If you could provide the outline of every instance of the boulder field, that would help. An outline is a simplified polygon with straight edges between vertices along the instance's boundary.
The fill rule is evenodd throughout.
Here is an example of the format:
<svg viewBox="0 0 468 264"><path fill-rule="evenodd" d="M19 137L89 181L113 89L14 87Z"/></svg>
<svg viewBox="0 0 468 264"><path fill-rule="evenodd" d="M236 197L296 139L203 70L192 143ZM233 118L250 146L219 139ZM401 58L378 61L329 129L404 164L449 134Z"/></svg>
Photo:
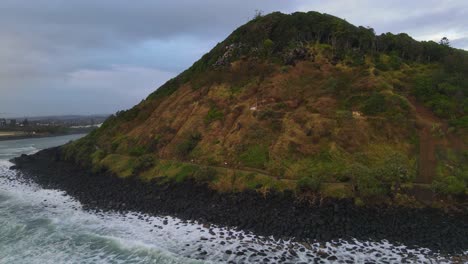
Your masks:
<svg viewBox="0 0 468 264"><path fill-rule="evenodd" d="M95 174L66 161L60 159L60 148L51 148L30 156L25 155L11 160L16 164L12 168L20 171L19 176L32 181L45 188L60 189L80 201L85 209L123 212L134 211L152 215L170 215L186 220L193 220L251 231L258 235L274 236L278 238L292 238L299 241L328 241L336 239L385 240L395 243L402 243L408 246L419 246L446 253L463 253L468 247L468 214L464 212L455 212L445 213L438 209L426 208L421 209L393 207L387 205L377 206L355 206L351 200L336 200L326 199L316 203L299 201L292 192L272 193L264 196L254 191L234 193L220 193L210 189L206 186L189 181L179 183L163 180L144 182L136 178L120 178L107 174Z"/></svg>

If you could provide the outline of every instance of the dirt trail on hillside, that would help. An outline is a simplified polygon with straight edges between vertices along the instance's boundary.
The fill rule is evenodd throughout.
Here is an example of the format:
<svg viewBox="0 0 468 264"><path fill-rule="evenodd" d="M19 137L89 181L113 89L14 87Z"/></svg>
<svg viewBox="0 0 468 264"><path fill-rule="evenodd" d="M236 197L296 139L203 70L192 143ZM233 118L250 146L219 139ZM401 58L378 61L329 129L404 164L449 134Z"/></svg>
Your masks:
<svg viewBox="0 0 468 264"><path fill-rule="evenodd" d="M435 135L434 131L434 127L439 126L441 130L445 133L448 127L447 123L436 116L428 109L415 99L410 97L409 100L413 106L417 115L419 125L421 126L419 134L419 173L416 178L415 182L420 183L431 183L436 175L437 160L436 155L436 147L440 144L444 144L444 139Z"/></svg>
<svg viewBox="0 0 468 264"><path fill-rule="evenodd" d="M419 133L419 173L415 181L417 183L424 183L428 184L432 182L436 174L437 162L436 150L438 146L444 146L444 148L450 148L458 150L464 150L465 145L462 139L452 133L448 133L448 123L439 118L426 107L415 99L410 97L409 100L413 106L418 118L418 122L420 126Z"/></svg>
<svg viewBox="0 0 468 264"><path fill-rule="evenodd" d="M435 153L436 145L436 141L431 133L431 129L428 127L424 127L420 133L419 154L419 174L416 179L416 182L421 183L431 183L435 176L436 168L436 164L437 162Z"/></svg>

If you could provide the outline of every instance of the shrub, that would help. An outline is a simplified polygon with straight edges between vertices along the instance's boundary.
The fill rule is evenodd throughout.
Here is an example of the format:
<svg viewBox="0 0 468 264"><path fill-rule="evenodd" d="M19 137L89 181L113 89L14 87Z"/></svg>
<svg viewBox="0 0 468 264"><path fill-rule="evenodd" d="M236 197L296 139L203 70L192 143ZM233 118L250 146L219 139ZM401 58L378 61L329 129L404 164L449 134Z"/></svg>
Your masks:
<svg viewBox="0 0 468 264"><path fill-rule="evenodd" d="M277 132L281 131L283 127L283 123L282 120L274 119L275 120L271 120L270 124L270 128L271 128L273 132Z"/></svg>
<svg viewBox="0 0 468 264"><path fill-rule="evenodd" d="M415 170L411 166L407 157L401 153L397 152L389 154L384 160L382 164L376 169L377 176L380 178L390 186L393 186L395 191L397 191L402 183L409 182L413 180L415 176Z"/></svg>
<svg viewBox="0 0 468 264"><path fill-rule="evenodd" d="M192 177L193 177L198 170L199 170L199 167L192 165L181 165L178 170L174 177L174 180L177 182L182 182L186 180L187 178Z"/></svg>
<svg viewBox="0 0 468 264"><path fill-rule="evenodd" d="M437 115L443 118L460 118L466 114L466 110L464 107L466 104L465 98L463 90L466 85L466 78L460 76L456 78L453 78L453 72L436 71L429 74L420 75L415 78L412 92L416 97L417 99L421 101L427 106Z"/></svg>
<svg viewBox="0 0 468 264"><path fill-rule="evenodd" d="M457 119L452 119L449 124L457 128L468 128L468 115L462 117Z"/></svg>
<svg viewBox="0 0 468 264"><path fill-rule="evenodd" d="M269 119L276 118L278 114L270 109L267 109L263 111L254 112L257 113L256 116L259 120L265 120Z"/></svg>
<svg viewBox="0 0 468 264"><path fill-rule="evenodd" d="M361 66L365 65L365 56L362 54L358 52L354 52L349 56L350 58L350 64L353 66Z"/></svg>
<svg viewBox="0 0 468 264"><path fill-rule="evenodd" d="M92 158L90 154L96 152L96 145L94 140L91 136L87 136L79 140L66 145L62 147L62 154L64 159L67 160L72 161L76 164L86 167L92 165Z"/></svg>
<svg viewBox="0 0 468 264"><path fill-rule="evenodd" d="M375 68L381 71L388 71L389 69L388 65L387 65L383 62L380 60L378 60L375 64Z"/></svg>
<svg viewBox="0 0 468 264"><path fill-rule="evenodd" d="M132 147L129 151L129 154L132 156L139 156L144 155L147 151L145 147L141 146L134 146L136 147Z"/></svg>
<svg viewBox="0 0 468 264"><path fill-rule="evenodd" d="M91 156L93 164L99 163L106 155L106 152L100 149L99 149L95 151Z"/></svg>
<svg viewBox="0 0 468 264"><path fill-rule="evenodd" d="M356 163L349 167L347 172L353 182L354 188L358 196L366 197L375 196L386 194L385 189L381 183L377 178L375 173L370 169L366 166L362 164Z"/></svg>
<svg viewBox="0 0 468 264"><path fill-rule="evenodd" d="M291 66L289 65L284 65L280 67L280 72L283 73L288 73L291 68Z"/></svg>
<svg viewBox="0 0 468 264"><path fill-rule="evenodd" d="M216 179L217 173L218 173L216 169L209 167L203 167L201 168L195 172L193 176L196 181L201 182L211 182Z"/></svg>
<svg viewBox="0 0 468 264"><path fill-rule="evenodd" d="M215 121L219 120L223 120L224 116L223 112L219 110L215 107L212 107L208 112L204 120L207 125Z"/></svg>
<svg viewBox="0 0 468 264"><path fill-rule="evenodd" d="M147 100L153 100L171 95L173 93L179 88L180 84L180 83L177 77L168 81L155 91L147 97Z"/></svg>
<svg viewBox="0 0 468 264"><path fill-rule="evenodd" d="M202 138L201 133L197 132L193 132L195 133L190 134L187 139L180 143L176 148L177 155L182 158L186 158L192 151L197 145L198 143L201 139Z"/></svg>
<svg viewBox="0 0 468 264"><path fill-rule="evenodd" d="M305 176L300 178L297 183L297 187L299 191L304 192L310 191L312 192L316 192L320 191L323 181L322 177L318 175L315 176L317 177Z"/></svg>
<svg viewBox="0 0 468 264"><path fill-rule="evenodd" d="M139 157L134 161L133 168L133 175L138 175L142 172L154 166L155 162L153 156L149 155L144 155Z"/></svg>
<svg viewBox="0 0 468 264"><path fill-rule="evenodd" d="M240 159L244 165L245 165L249 167L260 168L264 168L265 164L269 161L268 154L268 148L262 145L254 145L256 146L251 146L250 148L240 155Z"/></svg>
<svg viewBox="0 0 468 264"><path fill-rule="evenodd" d="M156 151L166 144L167 144L167 141L163 139L162 135L158 134L149 142L148 147L148 151L154 152Z"/></svg>
<svg viewBox="0 0 468 264"><path fill-rule="evenodd" d="M340 120L349 120L353 119L353 113L351 111L345 110L337 110L335 114L336 114L336 118Z"/></svg>
<svg viewBox="0 0 468 264"><path fill-rule="evenodd" d="M402 59L399 57L395 55L391 55L389 59L389 65L393 70L397 70L401 68L402 63Z"/></svg>
<svg viewBox="0 0 468 264"><path fill-rule="evenodd" d="M337 90L339 83L339 82L336 78L332 77L331 77L326 81L324 89L328 92L333 93Z"/></svg>
<svg viewBox="0 0 468 264"><path fill-rule="evenodd" d="M375 115L386 111L386 102L385 97L383 94L377 93L373 93L364 103L364 105L362 109L362 112L367 115Z"/></svg>
<svg viewBox="0 0 468 264"><path fill-rule="evenodd" d="M432 186L434 190L434 191L447 195L460 195L466 193L467 189L467 186L465 181L454 176L449 176L447 177L440 177L433 182Z"/></svg>
<svg viewBox="0 0 468 264"><path fill-rule="evenodd" d="M264 53L265 58L269 58L273 52L274 44L274 42L270 39L265 39L263 43L263 47Z"/></svg>

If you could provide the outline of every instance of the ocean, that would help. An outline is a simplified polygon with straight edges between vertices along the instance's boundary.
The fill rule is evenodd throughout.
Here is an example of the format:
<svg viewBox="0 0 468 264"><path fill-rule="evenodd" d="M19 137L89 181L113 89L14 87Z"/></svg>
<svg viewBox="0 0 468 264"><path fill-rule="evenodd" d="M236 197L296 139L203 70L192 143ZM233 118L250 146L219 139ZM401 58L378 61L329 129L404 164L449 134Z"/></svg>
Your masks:
<svg viewBox="0 0 468 264"><path fill-rule="evenodd" d="M60 190L43 189L35 184L22 179L18 172L9 169L12 164L8 160L22 154L31 154L45 148L61 145L84 135L67 136L6 141L0 141L0 263L48 264L71 263L273 263L427 263L451 263L451 257L438 254L423 248L410 249L402 245L395 245L385 241L343 241L304 243L280 240L217 226L188 222L168 216L149 216L135 213L90 212L82 209L81 204Z"/></svg>

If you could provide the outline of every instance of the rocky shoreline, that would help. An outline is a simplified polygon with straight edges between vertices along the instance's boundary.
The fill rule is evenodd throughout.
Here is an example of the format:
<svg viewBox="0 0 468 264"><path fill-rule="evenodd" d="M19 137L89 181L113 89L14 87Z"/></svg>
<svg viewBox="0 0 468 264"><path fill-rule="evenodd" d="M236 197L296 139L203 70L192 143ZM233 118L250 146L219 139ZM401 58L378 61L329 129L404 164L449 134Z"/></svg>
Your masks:
<svg viewBox="0 0 468 264"><path fill-rule="evenodd" d="M81 202L84 208L91 210L117 211L122 212L135 211L151 215L170 215L186 220L194 220L247 230L259 235L294 238L299 241L328 241L337 239L386 240L395 243L402 243L408 246L416 246L451 254L464 253L468 248L468 216L467 211L446 213L432 208L415 209L380 206L356 207L351 200L325 200L320 205L297 201L292 193L272 193L265 197L253 191L240 193L220 194L203 185L192 182L175 183L143 182L134 178L121 179L107 174L95 174L60 159L60 147L41 151L31 156L24 155L12 160L16 165L12 167L22 172L23 177L32 180L43 187L63 190Z"/></svg>

